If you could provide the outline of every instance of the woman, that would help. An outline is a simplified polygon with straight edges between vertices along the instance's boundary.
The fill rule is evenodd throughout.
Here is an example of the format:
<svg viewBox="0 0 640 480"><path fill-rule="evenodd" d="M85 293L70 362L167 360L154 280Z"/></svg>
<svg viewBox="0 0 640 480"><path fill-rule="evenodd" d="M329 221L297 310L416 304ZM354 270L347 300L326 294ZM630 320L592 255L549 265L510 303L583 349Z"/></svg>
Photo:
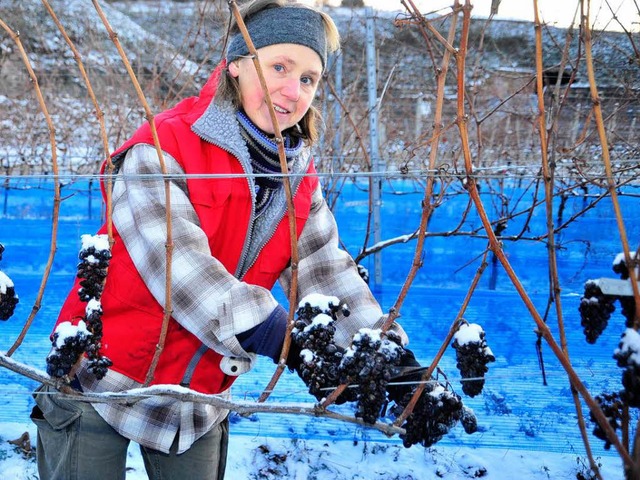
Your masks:
<svg viewBox="0 0 640 480"><path fill-rule="evenodd" d="M227 393L235 377L250 370L257 353L278 360L286 332L287 312L269 292L277 279L288 292L291 277L289 224L273 125L253 61L237 26L232 28L225 60L218 66L198 97L189 98L155 118L166 167L170 174L172 232L174 242L171 283L173 309L166 341L151 384L181 385L205 393ZM276 0L258 0L246 6L242 14L257 51L285 144L293 192L299 244L298 298L312 292L338 296L353 310L348 319L339 318L336 340L345 347L361 327L379 327L385 317L347 252L339 250L336 224L323 198L309 151L318 136L319 115L312 103L330 53L339 47L339 35L333 22L326 14L307 7ZM44 393L37 395L33 417L38 426L38 461L41 479L60 478L124 479L129 440L140 444L149 478L223 478L228 434L227 411L212 406L152 397L132 405L67 403ZM115 243L101 300L103 312L103 352L114 364L100 381L83 362L77 374L78 387L87 392L121 391L142 386L160 335L165 295L166 231L165 186L150 130L146 124L112 156L118 170L113 189L113 219ZM78 297L76 284L63 307L58 322L82 318L85 306ZM293 367L300 359L293 357L287 362Z"/></svg>

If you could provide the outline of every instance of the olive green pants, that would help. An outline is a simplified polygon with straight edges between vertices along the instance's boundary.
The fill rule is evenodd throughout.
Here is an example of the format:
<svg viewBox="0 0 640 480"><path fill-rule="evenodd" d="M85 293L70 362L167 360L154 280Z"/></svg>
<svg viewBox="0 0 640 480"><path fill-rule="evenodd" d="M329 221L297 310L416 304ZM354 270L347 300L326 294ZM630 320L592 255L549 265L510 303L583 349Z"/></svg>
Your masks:
<svg viewBox="0 0 640 480"><path fill-rule="evenodd" d="M35 396L36 402L31 417L37 427L37 443L36 454L40 480L125 480L127 452L130 441L118 433L106 423L89 403L63 400L50 393L49 387L41 387ZM196 441L185 453L177 455L177 436L168 454L140 446L146 471L150 480L194 479L203 480L223 480L226 463L228 436L228 422L226 420Z"/></svg>

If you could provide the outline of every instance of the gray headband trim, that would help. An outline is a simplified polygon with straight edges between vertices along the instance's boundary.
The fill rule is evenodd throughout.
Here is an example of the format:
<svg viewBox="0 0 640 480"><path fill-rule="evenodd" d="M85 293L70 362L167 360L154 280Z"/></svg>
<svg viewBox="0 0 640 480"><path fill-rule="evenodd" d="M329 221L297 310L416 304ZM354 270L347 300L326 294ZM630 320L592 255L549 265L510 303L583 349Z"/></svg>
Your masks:
<svg viewBox="0 0 640 480"><path fill-rule="evenodd" d="M256 49L275 44L288 43L302 45L312 49L318 54L321 59L323 70L326 64L327 50L324 23L320 14L316 11L309 8L286 6L274 8L268 8L260 11L245 20L247 29ZM226 59L229 63L242 56L250 54L241 32L237 32L230 40L227 50Z"/></svg>

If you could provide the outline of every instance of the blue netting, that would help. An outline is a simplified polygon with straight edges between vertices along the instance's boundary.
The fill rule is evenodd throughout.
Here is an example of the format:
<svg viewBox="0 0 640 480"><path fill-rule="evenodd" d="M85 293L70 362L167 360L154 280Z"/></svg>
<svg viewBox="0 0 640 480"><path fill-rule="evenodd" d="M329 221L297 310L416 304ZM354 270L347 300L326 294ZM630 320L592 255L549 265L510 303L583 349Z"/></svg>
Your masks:
<svg viewBox="0 0 640 480"><path fill-rule="evenodd" d="M487 341L497 359L490 368L483 394L473 399L462 397L478 416L480 431L470 437L457 427L442 443L566 452L583 449L566 374L547 346L541 347L547 383L545 387L536 350L535 324L502 268L491 261L464 317L485 327ZM401 322L411 337L411 347L423 364L429 362L440 346L465 297L488 242L473 208L460 230L474 235L444 235L458 227L469 197L463 192L448 197L435 209L422 257L423 264L401 310ZM616 311L605 333L594 346L583 340L578 307L585 280L604 276L615 277L610 267L614 257L622 249L610 199L604 198L556 235L562 304L572 363L593 394L620 389L620 373L611 357L624 326L624 318ZM13 343L34 303L50 247L53 192L49 181L21 181L0 189L0 241L7 248L0 268L12 278L21 300L13 318L0 326L0 348L6 350ZM86 182L64 186L55 262L42 304L32 329L14 358L42 369L49 347L48 336L58 310L74 279L81 234L94 233L101 222L101 204L95 184L90 194ZM535 239L546 234L544 204L537 206L525 230L527 215L523 214L509 221L504 235L523 235L518 242L505 241L505 252L540 314L547 309L549 284L546 242ZM368 439L398 442L375 432L334 421L305 417L262 414L244 418L233 416L233 434L267 433L276 437ZM422 195L410 181L385 184L382 208L382 239L410 233L418 227ZM368 207L365 184L346 184L334 209L345 246L355 256L363 245ZM373 289L384 309L392 307L410 268L416 241L391 246L382 252L384 282ZM34 382L0 368L0 421L27 419ZM500 218L500 211L520 211L533 202L533 191L515 181L497 182L483 185L483 198L492 221ZM270 361L260 361L255 371L238 379L233 389L238 398L257 399L275 368ZM309 402L313 401L296 375L285 374L270 401ZM621 198L633 249L640 237L640 226L636 219L638 189L629 187ZM603 192L593 190L588 197L569 195L559 218L559 201L555 205L554 221L560 224L583 210ZM440 366L457 392L462 394L453 349L448 350ZM548 322L557 338L555 309L552 305ZM604 454L600 440L593 441L596 454ZM373 260L369 257L362 262L373 273ZM277 297L286 303L283 292L276 290ZM337 408L350 414L348 406Z"/></svg>

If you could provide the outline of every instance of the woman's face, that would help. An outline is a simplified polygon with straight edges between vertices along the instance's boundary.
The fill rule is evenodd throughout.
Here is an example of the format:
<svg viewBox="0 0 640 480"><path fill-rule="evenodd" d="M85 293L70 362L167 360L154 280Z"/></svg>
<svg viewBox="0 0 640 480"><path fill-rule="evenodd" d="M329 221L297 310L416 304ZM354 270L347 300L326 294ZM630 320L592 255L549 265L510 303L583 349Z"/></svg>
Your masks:
<svg viewBox="0 0 640 480"><path fill-rule="evenodd" d="M261 65L280 129L285 130L297 124L304 116L312 104L322 73L322 64L319 55L308 47L296 44L276 44L257 49ZM265 96L251 58L241 58L229 64L229 71L232 76L237 78L239 83L242 106L249 119L258 127L268 133L273 134L274 130Z"/></svg>

